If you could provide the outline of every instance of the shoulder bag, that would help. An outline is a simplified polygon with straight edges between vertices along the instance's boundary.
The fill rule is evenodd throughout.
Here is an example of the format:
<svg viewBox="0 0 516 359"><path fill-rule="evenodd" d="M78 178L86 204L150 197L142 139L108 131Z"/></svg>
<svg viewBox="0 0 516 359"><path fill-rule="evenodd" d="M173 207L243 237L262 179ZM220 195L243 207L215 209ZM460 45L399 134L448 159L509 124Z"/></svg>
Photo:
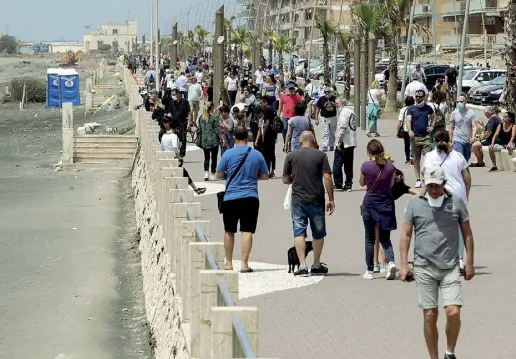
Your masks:
<svg viewBox="0 0 516 359"><path fill-rule="evenodd" d="M226 183L226 189L229 188L230 183L232 182L238 173L241 169L244 163L252 149L253 148L249 147L243 157L238 166L234 172L229 178ZM219 213L223 213L223 205L225 193L225 191L222 191L217 193L217 198Z"/></svg>
<svg viewBox="0 0 516 359"><path fill-rule="evenodd" d="M380 177L382 172L383 172L383 168L382 170L381 168L375 180L371 186L367 189L366 194L366 195L372 191L375 187ZM363 213L363 206L361 203L360 208L360 215L364 214Z"/></svg>
<svg viewBox="0 0 516 359"><path fill-rule="evenodd" d="M407 112L408 110L408 106L405 110L403 115L403 119L400 127L397 133L397 137L399 138L403 138L404 136L404 127L406 119Z"/></svg>
<svg viewBox="0 0 516 359"><path fill-rule="evenodd" d="M373 103L373 104L375 107L377 111L377 119L380 119L381 115L381 108L379 107L378 106L375 102L371 94L371 90L368 90L368 93L369 97Z"/></svg>
<svg viewBox="0 0 516 359"><path fill-rule="evenodd" d="M315 132L313 125L313 124L310 117L308 117L309 124L309 128L308 130L313 133L314 138L314 142L313 144L315 149L319 149L319 144L318 144Z"/></svg>

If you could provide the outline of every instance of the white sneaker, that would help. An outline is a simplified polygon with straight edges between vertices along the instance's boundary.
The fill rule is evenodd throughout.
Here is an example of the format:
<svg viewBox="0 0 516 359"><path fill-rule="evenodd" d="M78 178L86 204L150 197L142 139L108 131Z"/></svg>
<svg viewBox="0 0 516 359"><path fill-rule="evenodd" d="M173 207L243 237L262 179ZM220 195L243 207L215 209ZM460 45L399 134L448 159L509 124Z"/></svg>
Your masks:
<svg viewBox="0 0 516 359"><path fill-rule="evenodd" d="M388 270L388 265L386 264L381 264L380 267L380 273L386 273Z"/></svg>
<svg viewBox="0 0 516 359"><path fill-rule="evenodd" d="M388 280L392 280L395 279L397 271L397 269L394 262L390 262L387 267L386 275L386 279Z"/></svg>
<svg viewBox="0 0 516 359"><path fill-rule="evenodd" d="M208 172L205 172L204 177L204 181L209 181L209 176Z"/></svg>
<svg viewBox="0 0 516 359"><path fill-rule="evenodd" d="M217 179L216 175L212 174L210 176L210 181L217 181Z"/></svg>
<svg viewBox="0 0 516 359"><path fill-rule="evenodd" d="M363 274L363 279L371 280L374 279L374 275L373 271L366 271L364 275Z"/></svg>
<svg viewBox="0 0 516 359"><path fill-rule="evenodd" d="M422 188L422 183L419 179L417 182L416 180L416 183L414 187L417 188Z"/></svg>

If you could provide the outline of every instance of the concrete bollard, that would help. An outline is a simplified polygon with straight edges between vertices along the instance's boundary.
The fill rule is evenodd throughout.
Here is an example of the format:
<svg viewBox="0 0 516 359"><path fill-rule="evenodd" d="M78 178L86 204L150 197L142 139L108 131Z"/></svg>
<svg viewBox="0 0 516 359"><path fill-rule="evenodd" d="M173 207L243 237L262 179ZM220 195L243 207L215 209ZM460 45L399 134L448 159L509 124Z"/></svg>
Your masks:
<svg viewBox="0 0 516 359"><path fill-rule="evenodd" d="M209 221L181 221L181 236L182 240L181 249L181 268L178 269L181 271L181 283L180 294L181 292L183 306L181 316L182 322L190 322L191 314L191 296L190 285L191 287L189 252L190 249L189 244L198 242L196 230L198 226L205 236L209 239L211 235L211 227Z"/></svg>
<svg viewBox="0 0 516 359"><path fill-rule="evenodd" d="M92 93L90 92L85 92L85 108L86 112L91 111L93 106L93 102Z"/></svg>
<svg viewBox="0 0 516 359"><path fill-rule="evenodd" d="M221 242L212 242L206 243L196 242L194 243L190 243L189 248L190 278L190 306L191 310L190 323L190 352L192 358L201 358L201 339L200 335L201 315L201 279L199 271L207 269L206 254L207 249L209 248L214 256L215 260L220 267L222 268L225 254L224 251L224 244ZM228 271L221 271L227 273L232 273Z"/></svg>
<svg viewBox="0 0 516 359"><path fill-rule="evenodd" d="M234 332L233 323L236 316L240 317L252 347L256 356L258 356L258 330L259 326L258 317L258 309L255 307L212 307L210 320L211 328L209 339L212 359L227 358L244 358L240 344L237 337Z"/></svg>
<svg viewBox="0 0 516 359"><path fill-rule="evenodd" d="M170 152L160 153L159 157L160 156L164 156L164 158L158 158L158 154L154 153L154 187L156 199L157 207L159 210L161 207L161 203L162 195L161 191L162 187L162 180L164 177L162 170L168 167L173 167L178 168L177 161L174 157L174 153ZM181 173L177 177L182 176L182 169L181 172L173 172L176 173Z"/></svg>
<svg viewBox="0 0 516 359"><path fill-rule="evenodd" d="M74 148L74 132L73 128L63 128L62 131L63 150L62 157L62 163L65 164L72 164L73 162Z"/></svg>
<svg viewBox="0 0 516 359"><path fill-rule="evenodd" d="M168 208L170 202L169 197L169 190L173 189L173 190L177 189L177 183L176 179L183 178L183 169L178 167L172 168L162 168L161 197L159 201L160 204L159 209L161 217L159 218L169 218L167 213L169 209ZM185 194L188 193L186 197L188 202L193 202L193 190L189 189L185 189L183 193ZM180 185L184 185L184 180L180 180ZM175 202L181 202L180 196ZM191 191L191 195L187 192L187 191Z"/></svg>
<svg viewBox="0 0 516 359"><path fill-rule="evenodd" d="M162 222L165 246L167 252L172 256L173 245L172 239L174 238L173 215L172 217L173 207L174 203L181 203L181 193L187 202L193 202L193 190L189 189L183 190L173 189L169 189L164 191L164 197L165 195L163 206L164 207L163 218L169 220L163 220ZM185 178L177 178L169 177L165 179L165 188L172 188L172 183L174 183L174 187L177 181L182 181L184 184Z"/></svg>
<svg viewBox="0 0 516 359"><path fill-rule="evenodd" d="M72 128L73 130L73 107L72 103L63 103L62 106L62 127L65 128Z"/></svg>

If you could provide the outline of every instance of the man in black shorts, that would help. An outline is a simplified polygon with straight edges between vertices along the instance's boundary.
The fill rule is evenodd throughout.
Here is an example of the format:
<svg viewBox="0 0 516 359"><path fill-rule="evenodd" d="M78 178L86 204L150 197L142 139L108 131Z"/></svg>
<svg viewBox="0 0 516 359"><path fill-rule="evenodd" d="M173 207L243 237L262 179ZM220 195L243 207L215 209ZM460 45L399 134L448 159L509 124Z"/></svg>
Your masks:
<svg viewBox="0 0 516 359"><path fill-rule="evenodd" d="M234 131L235 143L234 147L225 151L217 167L217 178L226 180L226 187L222 209L223 219L225 231L224 240L226 260L225 270L233 270L233 252L235 235L239 221L242 235L242 256L241 273L248 273L253 271L248 264L249 256L252 246L253 235L256 231L259 209L258 180L267 180L270 176L263 156L260 152L249 147L247 143L248 131L244 126L237 126Z"/></svg>

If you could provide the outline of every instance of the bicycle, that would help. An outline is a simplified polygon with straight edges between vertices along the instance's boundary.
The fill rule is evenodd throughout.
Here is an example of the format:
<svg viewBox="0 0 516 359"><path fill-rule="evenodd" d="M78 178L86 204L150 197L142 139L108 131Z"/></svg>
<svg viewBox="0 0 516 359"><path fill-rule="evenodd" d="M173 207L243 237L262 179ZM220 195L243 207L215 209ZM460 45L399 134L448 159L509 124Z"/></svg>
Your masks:
<svg viewBox="0 0 516 359"><path fill-rule="evenodd" d="M456 89L457 91L456 85L447 85L448 93L448 109L450 113L454 111L456 107Z"/></svg>

